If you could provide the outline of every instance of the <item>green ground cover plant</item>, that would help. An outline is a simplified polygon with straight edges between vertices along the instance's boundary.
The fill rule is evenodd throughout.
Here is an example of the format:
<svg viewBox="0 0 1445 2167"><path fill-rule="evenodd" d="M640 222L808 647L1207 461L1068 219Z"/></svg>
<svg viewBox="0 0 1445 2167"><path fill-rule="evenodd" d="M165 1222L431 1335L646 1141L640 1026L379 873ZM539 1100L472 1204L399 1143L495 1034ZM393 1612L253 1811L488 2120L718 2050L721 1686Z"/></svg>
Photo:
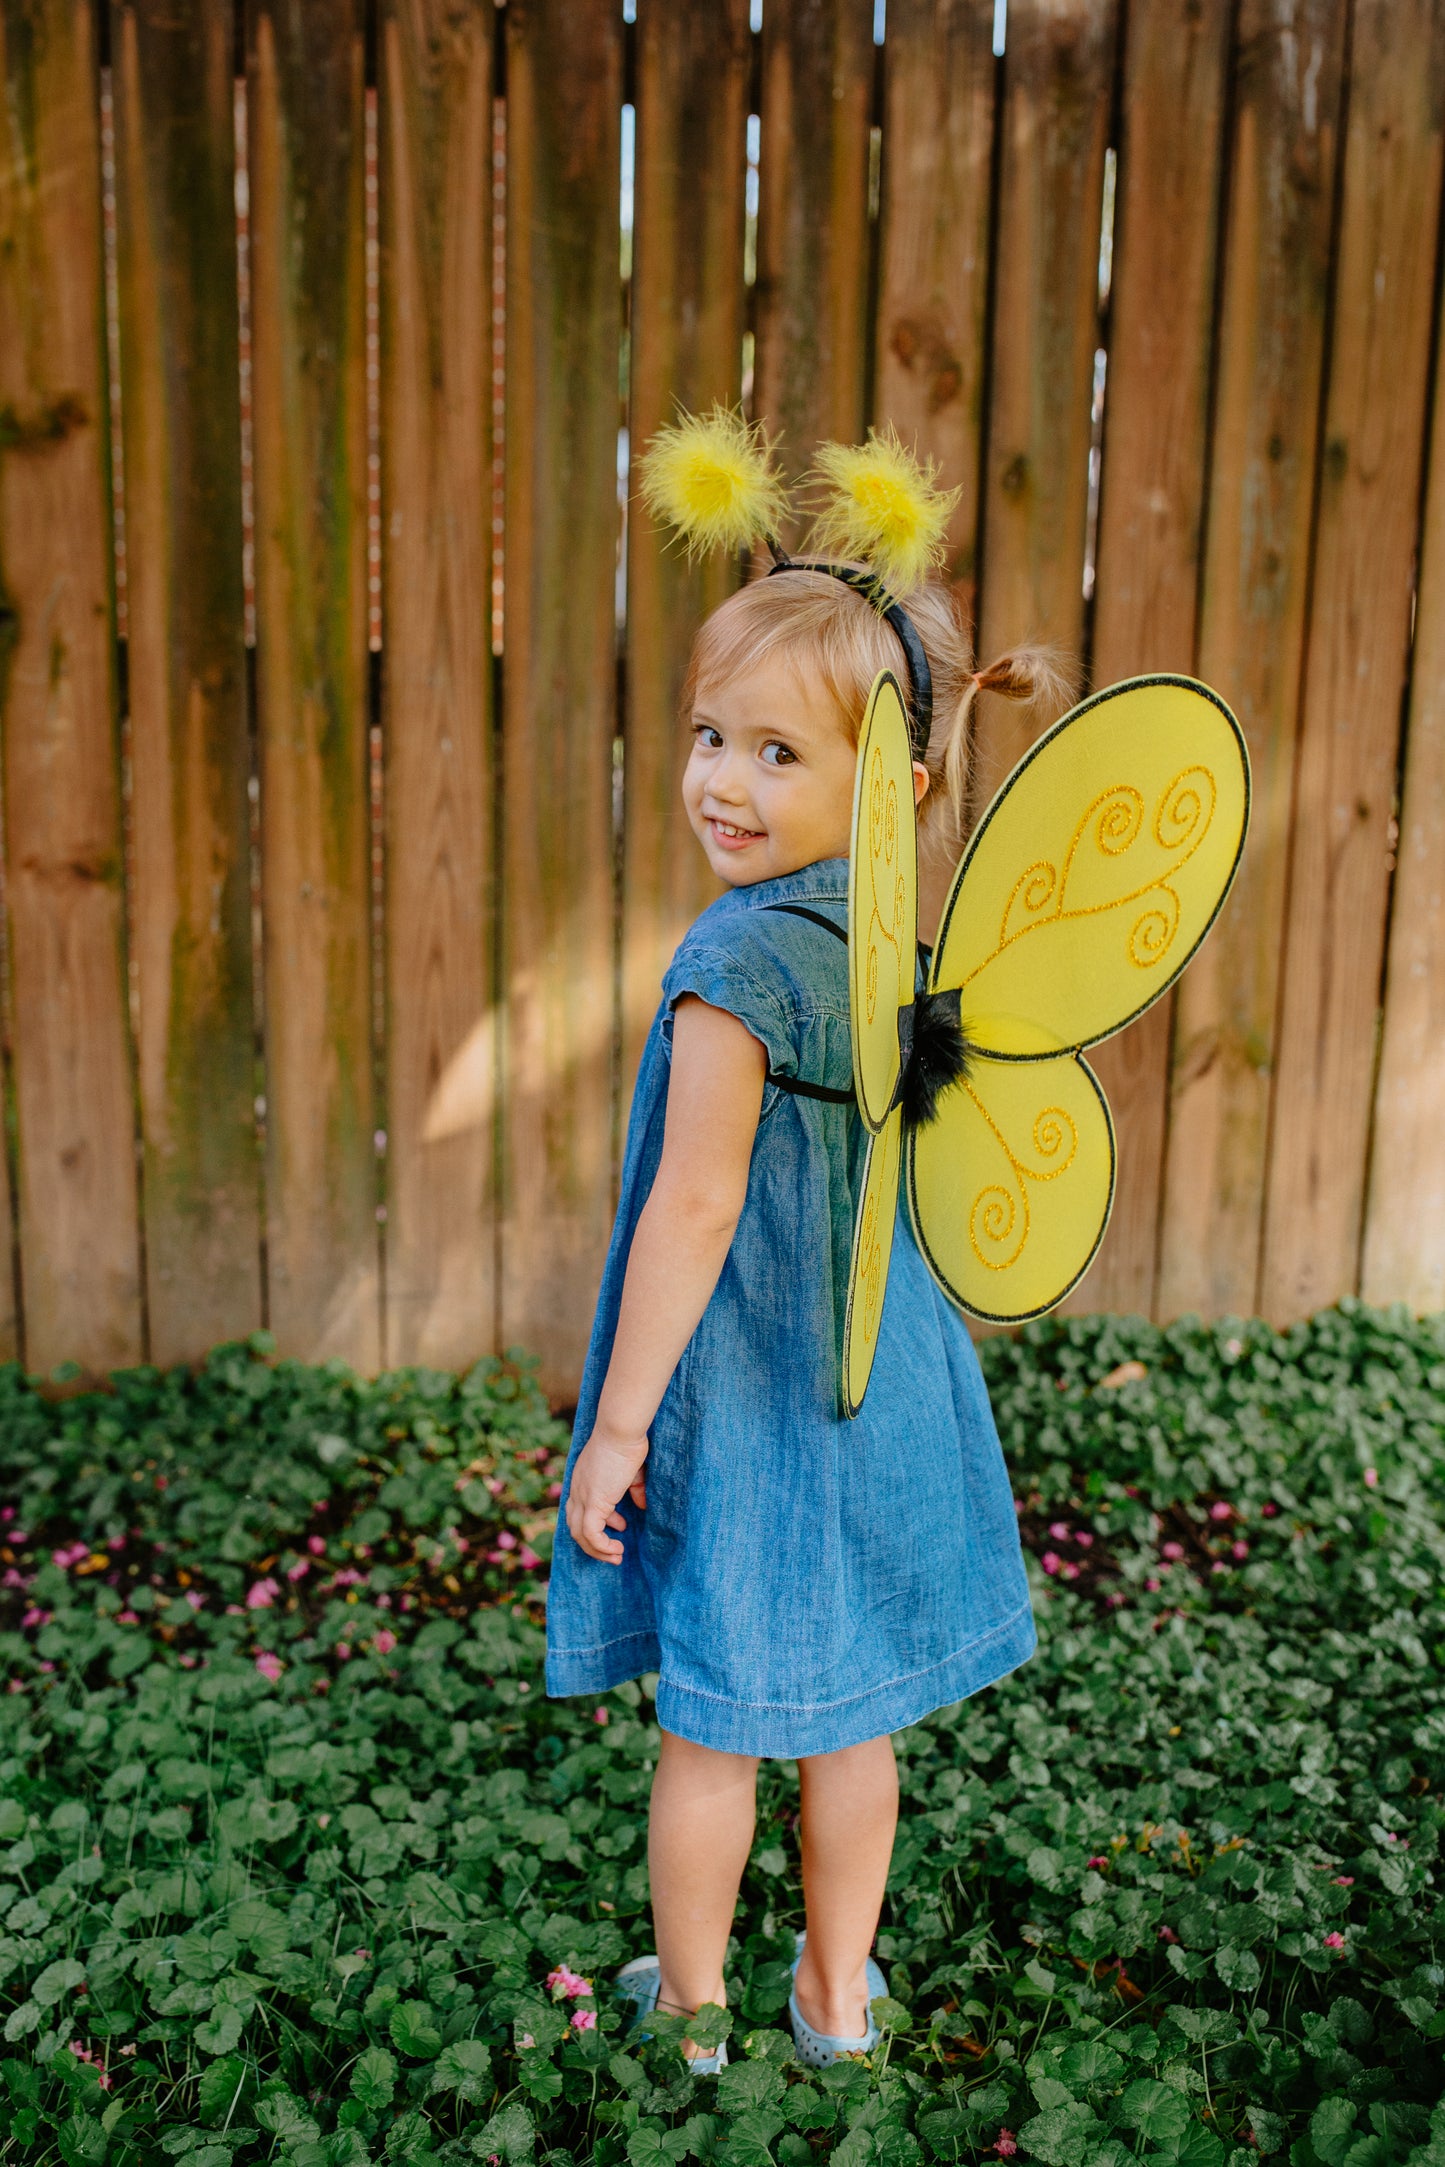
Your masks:
<svg viewBox="0 0 1445 2167"><path fill-rule="evenodd" d="M546 1562L565 1437L521 1368L357 1377L272 1360L265 1340L218 1350L198 1374L138 1370L68 1399L0 1369L0 2160L72 2167L422 2167L455 2162L899 2166L1016 2158L1058 2167L1241 2167L1262 2157L1299 2167L1445 2167L1445 1906L1439 1853L1445 1737L1445 1326L1347 1306L1296 1330L1068 1318L982 1350L1031 1553L1042 1649L1015 1678L899 1737L904 1808L878 1950L890 1983L878 2053L815 2075L795 2065L784 2015L798 1888L795 1768L764 1764L756 1840L729 1959L728 2070L693 2079L665 2019L650 2044L628 2039L606 1983L623 1958L649 1946L644 1810L657 1739L645 1680L592 1703L547 1703L540 1683Z"/></svg>

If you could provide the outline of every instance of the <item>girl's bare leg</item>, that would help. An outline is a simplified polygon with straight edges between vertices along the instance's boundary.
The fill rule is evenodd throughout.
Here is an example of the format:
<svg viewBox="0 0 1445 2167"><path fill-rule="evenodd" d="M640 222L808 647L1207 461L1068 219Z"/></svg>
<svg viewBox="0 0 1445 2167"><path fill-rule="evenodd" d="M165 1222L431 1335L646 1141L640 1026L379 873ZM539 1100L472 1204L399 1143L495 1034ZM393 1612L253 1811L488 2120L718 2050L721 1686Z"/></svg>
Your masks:
<svg viewBox="0 0 1445 2167"><path fill-rule="evenodd" d="M740 1881L754 1837L757 1759L708 1749L664 1731L651 1793L648 1853L652 1903L661 1978L659 2008L692 2013L705 2001L725 2005L723 1967Z"/></svg>
<svg viewBox="0 0 1445 2167"><path fill-rule="evenodd" d="M857 2039L866 2034L869 2019L866 1964L881 1909L897 1822L898 1778L891 1737L887 1735L836 1752L800 1759L802 1862L808 1937L796 1978L796 2001L807 2024L824 2036Z"/></svg>

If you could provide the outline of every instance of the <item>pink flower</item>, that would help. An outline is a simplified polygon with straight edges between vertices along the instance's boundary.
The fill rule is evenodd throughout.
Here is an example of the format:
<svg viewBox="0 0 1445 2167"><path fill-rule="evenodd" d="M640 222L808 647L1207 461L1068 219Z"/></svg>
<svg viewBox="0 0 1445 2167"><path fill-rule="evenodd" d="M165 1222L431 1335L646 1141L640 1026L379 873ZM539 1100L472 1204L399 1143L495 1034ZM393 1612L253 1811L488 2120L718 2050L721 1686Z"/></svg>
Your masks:
<svg viewBox="0 0 1445 2167"><path fill-rule="evenodd" d="M1235 1541L1231 1547L1231 1555L1238 1561L1242 1561L1249 1556L1249 1545L1247 1541L1241 1539Z"/></svg>
<svg viewBox="0 0 1445 2167"><path fill-rule="evenodd" d="M23 1615L21 1621L22 1629L39 1628L50 1622L53 1613L32 1606Z"/></svg>
<svg viewBox="0 0 1445 2167"><path fill-rule="evenodd" d="M15 1508L12 1506L7 1506L0 1510L0 1523L7 1523L15 1517Z"/></svg>
<svg viewBox="0 0 1445 2167"><path fill-rule="evenodd" d="M116 1622L127 1625L137 1624L139 1620L138 1616L133 1610L125 1609L118 1613Z"/></svg>
<svg viewBox="0 0 1445 2167"><path fill-rule="evenodd" d="M180 1654L178 1659L180 1666L188 1669L196 1666L197 1660L196 1656L190 1653Z"/></svg>
<svg viewBox="0 0 1445 2167"><path fill-rule="evenodd" d="M1117 1591L1111 1591L1106 1598L1107 1607L1121 1607L1125 1601L1124 1595Z"/></svg>
<svg viewBox="0 0 1445 2167"><path fill-rule="evenodd" d="M1225 1353L1231 1359L1238 1359L1243 1351L1243 1343L1237 1338L1231 1338L1225 1344Z"/></svg>
<svg viewBox="0 0 1445 2167"><path fill-rule="evenodd" d="M558 1966L547 1976L546 1985L556 1998L566 1997L574 1999L591 1993L592 1987L590 1981L564 1964Z"/></svg>
<svg viewBox="0 0 1445 2167"><path fill-rule="evenodd" d="M550 1501L559 1501L562 1493L562 1483L553 1481L547 1485L546 1494Z"/></svg>
<svg viewBox="0 0 1445 2167"><path fill-rule="evenodd" d="M338 1660L343 1661L349 1660L352 1652L350 1644L343 1641L336 1644L334 1652Z"/></svg>
<svg viewBox="0 0 1445 2167"><path fill-rule="evenodd" d="M1227 1502L1217 1501L1210 1507L1210 1519L1217 1521L1224 1521L1232 1518L1232 1508Z"/></svg>
<svg viewBox="0 0 1445 2167"><path fill-rule="evenodd" d="M1056 1541L1069 1541L1071 1531L1068 1523L1057 1521L1049 1525L1048 1534Z"/></svg>
<svg viewBox="0 0 1445 2167"><path fill-rule="evenodd" d="M52 1551L52 1563L59 1568L67 1569L89 1555L89 1545L81 1542Z"/></svg>
<svg viewBox="0 0 1445 2167"><path fill-rule="evenodd" d="M1336 1930L1324 1936L1324 1946L1331 1949L1337 1950L1345 1948L1345 1936Z"/></svg>
<svg viewBox="0 0 1445 2167"><path fill-rule="evenodd" d="M1086 1866L1090 1869L1100 1869L1105 1868L1110 1864L1110 1860L1104 1855L1093 1855L1088 1858Z"/></svg>
<svg viewBox="0 0 1445 2167"><path fill-rule="evenodd" d="M1042 1570L1049 1575L1055 1575L1059 1570L1061 1560L1055 1551L1049 1550L1042 1555L1040 1562Z"/></svg>
<svg viewBox="0 0 1445 2167"><path fill-rule="evenodd" d="M249 1610L270 1608L281 1591L279 1585L274 1579L267 1577L254 1583L248 1591L245 1601L245 1607Z"/></svg>
<svg viewBox="0 0 1445 2167"><path fill-rule="evenodd" d="M1161 1586L1161 1582L1158 1577L1151 1576L1146 1579L1144 1584L1146 1589L1151 1592L1157 1592Z"/></svg>
<svg viewBox="0 0 1445 2167"><path fill-rule="evenodd" d="M535 2046L535 2036L529 2032L523 2032L518 2041L518 2047L524 2050Z"/></svg>
<svg viewBox="0 0 1445 2167"><path fill-rule="evenodd" d="M486 1561L495 1564L506 1563L507 1553L500 1549L495 1548L486 1552Z"/></svg>
<svg viewBox="0 0 1445 2167"><path fill-rule="evenodd" d="M255 1656L255 1666L259 1673L269 1682L274 1683L280 1678L284 1667L279 1656L270 1651L263 1651Z"/></svg>
<svg viewBox="0 0 1445 2167"><path fill-rule="evenodd" d="M1222 1561L1216 1560L1211 1564L1211 1573L1217 1575L1226 1571L1227 1567Z"/></svg>
<svg viewBox="0 0 1445 2167"><path fill-rule="evenodd" d="M126 1546L126 1539L124 1535L109 1537L106 1544L107 1549L113 1553L121 1552Z"/></svg>
<svg viewBox="0 0 1445 2167"><path fill-rule="evenodd" d="M52 1673L55 1669L55 1665L53 1661L43 1660L37 1666L40 1671L44 1673Z"/></svg>
<svg viewBox="0 0 1445 2167"><path fill-rule="evenodd" d="M191 1609L198 1612L204 1607L205 1597L198 1591L193 1589L187 1591L185 1599Z"/></svg>
<svg viewBox="0 0 1445 2167"><path fill-rule="evenodd" d="M604 1726L609 1722L609 1711L605 1708L600 1707L595 1710L593 1719L596 1724Z"/></svg>
<svg viewBox="0 0 1445 2167"><path fill-rule="evenodd" d="M325 1537L314 1534L307 1539L307 1547L312 1556L319 1557L325 1555L326 1545Z"/></svg>
<svg viewBox="0 0 1445 2167"><path fill-rule="evenodd" d="M1378 1485L1379 1478L1377 1469L1373 1466L1365 1467L1363 1479L1367 1487L1373 1488Z"/></svg>
<svg viewBox="0 0 1445 2167"><path fill-rule="evenodd" d="M1005 2158L1012 2157L1017 2151L1016 2137L1005 2127L1000 2129L999 2137L992 2149L1001 2157Z"/></svg>
<svg viewBox="0 0 1445 2167"><path fill-rule="evenodd" d="M1349 1887L1354 1885L1354 1877L1346 1876L1333 1876L1333 1885L1345 1887Z"/></svg>
<svg viewBox="0 0 1445 2167"><path fill-rule="evenodd" d="M1062 1564L1060 1569L1061 1577L1067 1581L1072 1581L1078 1577L1080 1568L1077 1563L1069 1561Z"/></svg>
<svg viewBox="0 0 1445 2167"><path fill-rule="evenodd" d="M383 1629L374 1636L372 1643L373 1648L377 1654L384 1655L388 1654L396 1648L397 1642L395 1634L388 1629Z"/></svg>
<svg viewBox="0 0 1445 2167"><path fill-rule="evenodd" d="M1168 1541L1161 1546L1161 1555L1168 1560L1175 1561L1181 1560L1185 1555L1183 1545L1176 1541Z"/></svg>
<svg viewBox="0 0 1445 2167"><path fill-rule="evenodd" d="M300 1558L293 1562L286 1570L286 1576L288 1580L294 1583L305 1577L311 1568L311 1560L307 1558Z"/></svg>
<svg viewBox="0 0 1445 2167"><path fill-rule="evenodd" d="M30 1579L13 1567L8 1567L0 1581L0 1586L8 1588L26 1589L30 1584Z"/></svg>
<svg viewBox="0 0 1445 2167"><path fill-rule="evenodd" d="M1092 1547L1094 1538L1092 1534L1086 1531L1079 1531L1075 1537L1076 1545L1086 1550Z"/></svg>
<svg viewBox="0 0 1445 2167"><path fill-rule="evenodd" d="M1179 1938L1176 1932L1170 1927L1166 1925L1161 1925L1158 1935L1158 1940L1172 1944L1177 1943Z"/></svg>
<svg viewBox="0 0 1445 2167"><path fill-rule="evenodd" d="M494 1497L502 1492L504 1485L501 1479L494 1475L484 1478L484 1486Z"/></svg>
<svg viewBox="0 0 1445 2167"><path fill-rule="evenodd" d="M1266 1501L1261 1508L1263 1517L1272 1518L1278 1515L1279 1509L1278 1505L1272 1501Z"/></svg>
<svg viewBox="0 0 1445 2167"><path fill-rule="evenodd" d="M367 1584L367 1576L350 1567L339 1570L335 1573L330 1584L330 1587L362 1586Z"/></svg>
<svg viewBox="0 0 1445 2167"><path fill-rule="evenodd" d="M595 2010L586 2010L578 2008L574 2010L572 2018L572 2027L580 2032L588 2031L595 2028L597 2023L597 2015Z"/></svg>
<svg viewBox="0 0 1445 2167"><path fill-rule="evenodd" d="M517 1548L518 1544L518 1538L511 1530L503 1529L496 1538L496 1546L500 1549L505 1551Z"/></svg>

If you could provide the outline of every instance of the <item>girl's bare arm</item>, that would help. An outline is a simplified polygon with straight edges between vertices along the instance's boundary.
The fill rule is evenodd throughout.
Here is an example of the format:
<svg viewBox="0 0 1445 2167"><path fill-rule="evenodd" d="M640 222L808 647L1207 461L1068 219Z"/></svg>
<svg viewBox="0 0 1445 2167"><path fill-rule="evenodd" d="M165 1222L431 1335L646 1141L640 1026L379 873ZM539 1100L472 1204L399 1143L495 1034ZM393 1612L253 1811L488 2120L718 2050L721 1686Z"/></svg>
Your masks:
<svg viewBox="0 0 1445 2167"><path fill-rule="evenodd" d="M662 1156L657 1174L635 1230L626 1269L617 1332L591 1435L574 1464L566 1509L568 1529L587 1554L620 1565L624 1546L605 1530L626 1527L617 1505L627 1491L640 1508L646 1503L642 1466L648 1450L647 1432L670 1378L711 1297L743 1208L766 1071L765 1049L736 1017L687 995L677 1004Z"/></svg>

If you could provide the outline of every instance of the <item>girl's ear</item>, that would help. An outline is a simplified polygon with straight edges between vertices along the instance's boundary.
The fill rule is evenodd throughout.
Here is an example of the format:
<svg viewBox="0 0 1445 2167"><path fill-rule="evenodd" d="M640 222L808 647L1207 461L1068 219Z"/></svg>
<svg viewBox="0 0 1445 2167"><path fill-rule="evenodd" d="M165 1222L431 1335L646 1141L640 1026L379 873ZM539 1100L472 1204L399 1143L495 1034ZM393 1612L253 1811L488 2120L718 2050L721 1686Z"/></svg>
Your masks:
<svg viewBox="0 0 1445 2167"><path fill-rule="evenodd" d="M913 761L912 768L916 806L921 804L930 787L931 779L927 769L921 762Z"/></svg>

